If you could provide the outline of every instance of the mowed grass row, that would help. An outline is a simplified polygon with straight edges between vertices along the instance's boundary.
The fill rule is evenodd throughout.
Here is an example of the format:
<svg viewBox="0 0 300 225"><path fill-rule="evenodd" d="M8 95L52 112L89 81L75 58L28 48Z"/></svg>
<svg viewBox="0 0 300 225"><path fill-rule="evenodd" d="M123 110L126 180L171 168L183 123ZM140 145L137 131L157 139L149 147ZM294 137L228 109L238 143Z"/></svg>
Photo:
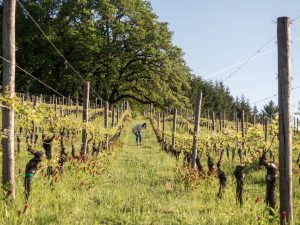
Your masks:
<svg viewBox="0 0 300 225"><path fill-rule="evenodd" d="M1 224L278 224L278 217L268 220L268 216L264 201L265 189L265 170L252 171L245 175L245 203L242 209L236 205L235 194L235 181L231 172L234 168L226 158L224 162L224 169L228 174L228 183L223 200L217 199L218 181L215 177L208 177L204 179L198 179L197 185L192 185L180 176L185 173L181 166L182 163L177 164L176 159L161 151L150 125L143 134L143 146L136 146L134 136L131 131L132 126L145 121L139 117L128 123L121 137L120 143L111 150L86 163L67 162L64 176L55 178L52 187L48 178L44 176L44 172L38 173L34 179L33 190L27 211L23 214L24 207L23 180L23 170L17 174L17 199L11 210L5 204L1 204L0 211ZM24 159L29 159L24 151L17 161L17 167L26 163ZM299 203L295 200L295 224L299 223ZM300 188L295 179L295 199L299 199Z"/></svg>

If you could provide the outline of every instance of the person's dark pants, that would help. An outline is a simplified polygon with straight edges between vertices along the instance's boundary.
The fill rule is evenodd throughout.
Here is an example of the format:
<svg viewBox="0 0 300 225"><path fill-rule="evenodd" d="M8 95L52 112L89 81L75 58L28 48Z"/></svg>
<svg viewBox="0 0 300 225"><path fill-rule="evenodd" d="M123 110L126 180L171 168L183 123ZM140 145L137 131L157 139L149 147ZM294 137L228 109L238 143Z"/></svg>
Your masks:
<svg viewBox="0 0 300 225"><path fill-rule="evenodd" d="M134 133L136 137L136 144L143 142L142 141L141 133L139 132L135 132L137 133Z"/></svg>

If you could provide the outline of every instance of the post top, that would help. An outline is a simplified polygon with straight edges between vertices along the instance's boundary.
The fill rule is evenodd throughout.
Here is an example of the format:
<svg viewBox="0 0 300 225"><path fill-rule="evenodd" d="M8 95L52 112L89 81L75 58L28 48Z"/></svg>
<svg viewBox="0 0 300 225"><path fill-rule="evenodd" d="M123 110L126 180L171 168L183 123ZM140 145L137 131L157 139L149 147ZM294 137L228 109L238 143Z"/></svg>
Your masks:
<svg viewBox="0 0 300 225"><path fill-rule="evenodd" d="M278 16L277 21L279 21L282 20L280 21L284 20L288 20L289 22L290 18L291 17L285 16L281 17L279 17Z"/></svg>

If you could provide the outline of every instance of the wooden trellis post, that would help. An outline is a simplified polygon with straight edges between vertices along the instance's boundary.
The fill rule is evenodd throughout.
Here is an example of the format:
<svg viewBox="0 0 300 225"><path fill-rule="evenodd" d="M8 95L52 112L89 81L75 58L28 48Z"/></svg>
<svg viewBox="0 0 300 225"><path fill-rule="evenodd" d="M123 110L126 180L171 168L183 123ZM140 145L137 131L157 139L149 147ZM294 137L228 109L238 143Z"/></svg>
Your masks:
<svg viewBox="0 0 300 225"><path fill-rule="evenodd" d="M291 58L290 45L291 41L290 30L290 26L291 22L289 17L281 17L277 19L277 33L278 55L278 92L279 114L279 148L280 192L280 208L281 224L293 224L293 220L292 179L292 149L291 126L291 120L290 122L291 114Z"/></svg>
<svg viewBox="0 0 300 225"><path fill-rule="evenodd" d="M213 112L212 119L212 123L213 131L216 131L216 127L215 116L215 112Z"/></svg>
<svg viewBox="0 0 300 225"><path fill-rule="evenodd" d="M178 109L174 108L173 115L173 120L172 135L172 145L171 145L174 150L175 148L175 140L176 142L175 138L176 130L177 114L177 110Z"/></svg>
<svg viewBox="0 0 300 225"><path fill-rule="evenodd" d="M199 90L198 90L196 98L195 111L195 115L194 132L193 139L192 154L191 165L192 169L195 169L196 167L197 149L198 136L199 130L199 125L201 113L202 94L203 93Z"/></svg>
<svg viewBox="0 0 300 225"><path fill-rule="evenodd" d="M85 82L84 85L84 93L83 110L83 123L87 123L88 122L88 118L89 100L89 96L90 82ZM81 155L86 155L87 151L87 131L84 127L82 130L82 142Z"/></svg>
<svg viewBox="0 0 300 225"><path fill-rule="evenodd" d="M4 0L3 3L3 55L9 62L3 60L3 78L2 82L3 88L3 95L7 96L11 99L13 99L15 94L15 32L15 18L16 0ZM3 186L10 184L9 185L6 194L15 200L15 162L14 139L14 110L9 109L10 105L5 102L1 103L8 106L8 108L2 106L2 131L6 131L7 138L2 138L2 182Z"/></svg>
<svg viewBox="0 0 300 225"><path fill-rule="evenodd" d="M162 143L165 143L165 119L166 115L164 111L163 113L162 128Z"/></svg>
<svg viewBox="0 0 300 225"><path fill-rule="evenodd" d="M104 126L107 130L108 128L108 123L109 107L109 102L107 101L106 100L104 104L105 104L104 122ZM109 144L108 135L107 134L105 140L105 144L106 150L109 146Z"/></svg>
<svg viewBox="0 0 300 225"><path fill-rule="evenodd" d="M112 114L111 127L114 127L115 123L115 106L114 105L110 106L112 107Z"/></svg>

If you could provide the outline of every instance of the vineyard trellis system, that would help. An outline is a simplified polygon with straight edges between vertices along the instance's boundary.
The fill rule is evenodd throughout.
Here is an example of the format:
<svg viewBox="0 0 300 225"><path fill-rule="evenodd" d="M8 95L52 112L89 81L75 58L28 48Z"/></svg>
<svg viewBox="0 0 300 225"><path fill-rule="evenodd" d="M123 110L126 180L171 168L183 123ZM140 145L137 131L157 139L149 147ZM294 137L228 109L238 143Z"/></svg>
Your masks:
<svg viewBox="0 0 300 225"><path fill-rule="evenodd" d="M18 93L14 99L11 99L6 96L0 95L0 101L6 103L5 105L15 112L16 121L15 136L17 143L17 149L16 153L18 156L23 148L27 148L27 152L34 156L26 163L24 178L24 184L26 200L26 205L30 196L32 185L32 179L39 168L45 153L46 159L46 172L53 186L53 180L56 175L64 173L64 165L67 160L76 160L84 163L89 156L96 156L112 146L119 138L125 122L129 119L130 113L128 102L124 102L119 106L113 106L110 108L119 108L116 110L102 109L101 105L95 104L90 116L87 110L89 107L89 101L86 102L86 108L79 106L79 102L75 105L70 104L64 105L59 105L56 97L54 96L55 101L46 102L42 96L34 96L33 98L25 97L26 94ZM94 121L99 117L104 116L103 120L108 121L110 115L112 122L110 127L106 127L101 126L99 121ZM82 137L81 145L75 145L76 140L79 140L79 133L83 134L82 129L86 132L84 137ZM1 134L1 140L7 139L7 133L5 129ZM60 150L57 154L53 152L53 146L54 142ZM83 116L82 122L78 117L81 113ZM79 155L76 154L76 147L79 148ZM37 150L41 145L44 151ZM7 189L9 195L10 185ZM108 103L104 105L108 108ZM67 155L70 151L71 156ZM85 151L83 150L85 145L86 147ZM86 95L90 95L87 91ZM103 111L107 111L106 115Z"/></svg>
<svg viewBox="0 0 300 225"><path fill-rule="evenodd" d="M219 129L217 128L216 113L212 112L212 124L210 127L210 114L208 110L206 117L199 120L201 112L201 100L200 93L198 90L195 106L195 118L183 117L182 112L178 118L176 107L173 111L172 115L168 115L168 111L163 111L162 125L162 129L160 128L161 118L159 113L158 117L154 115L155 111L151 104L149 111L150 115L149 118L158 140L161 144L163 150L170 153L178 160L182 157L184 166L191 167L192 170L196 170L201 177L205 175L201 160L203 153L206 153L208 170L207 175L210 176L216 174L219 180L219 190L218 197L222 197L226 186L226 172L221 168L223 156L226 149L228 159L231 151L232 155L232 161L236 156L237 151L239 158L239 163L233 172L236 182L236 196L237 202L242 208L243 204L244 182L247 171L255 163L259 162L259 166L266 168L266 175L265 179L266 185L266 205L269 207L270 215L275 215L276 203L276 183L278 179L278 169L279 167L280 193L280 212L281 224L292 224L293 218L292 205L292 170L291 105L290 100L291 84L290 61L290 19L286 17L278 18L278 85L279 115L275 118L263 118L262 123L258 125L255 114L253 120L253 124L249 126L248 119L248 115L245 116L244 111L234 114L234 122L225 121L226 116L224 112L222 118L220 112L219 121ZM177 122L186 129L186 134L177 134L176 131ZM166 121L172 121L172 132L166 131ZM276 149L279 149L279 164L275 162ZM217 170L215 173L215 164L213 161L213 153L217 159ZM294 123L294 135L298 130L298 124ZM191 130L190 122L194 122L194 131ZM300 170L300 153L297 162ZM198 128L199 124L202 128L199 132ZM146 111L143 115L147 115Z"/></svg>
<svg viewBox="0 0 300 225"><path fill-rule="evenodd" d="M277 20L278 66L278 85L279 117L269 122L263 119L263 125L258 124L254 116L254 125L249 125L243 112L234 115L235 122L225 121L226 115L219 112L219 123L216 118L216 113L212 111L212 123L210 127L210 111L205 118L201 117L201 95L198 91L195 114L195 119L189 118L188 112L185 117L174 108L172 115L168 116L164 111L162 115L162 128L160 130L161 116L154 116L154 106L150 105L150 120L156 135L164 150L171 153L178 160L182 159L184 167L192 167L201 177L218 175L219 183L219 191L217 195L220 199L224 195L227 182L227 175L222 166L225 151L228 158L234 159L238 156L239 161L233 172L236 182L236 192L237 204L243 207L244 180L248 170L256 162L266 169L266 203L270 210L271 215L275 215L276 201L276 183L279 169L280 191L280 212L281 224L293 224L292 189L292 163L291 110L290 96L291 88L290 30L291 20L287 17L282 17ZM72 159L85 162L90 154L90 146L92 141L92 155L96 155L109 148L119 137L125 123L130 115L128 102L115 111L115 107L111 106L111 127L109 127L108 117L110 112L108 102L102 102L99 109L96 98L93 114L89 117L89 83L73 68L46 35L53 46L72 69L84 82L85 88L83 106L79 106L79 100L73 107L71 99L67 98L68 105L65 105L65 97L58 99L53 95L48 103L44 102L43 97L35 96L33 102L28 95L20 94L15 98L15 16L16 0L3 1L3 57L4 61L3 72L3 94L0 98L2 110L2 129L1 134L3 155L2 176L4 187L8 196L15 198L14 177L15 173L14 168L14 143L16 138L18 155L21 151L24 138L27 151L34 157L26 164L24 182L26 201L28 201L32 187L32 179L37 171L45 153L47 161L47 175L50 179L56 174L64 174L64 163L69 159L67 152L67 145L70 144ZM76 155L75 141L81 133L80 156ZM100 115L104 115L104 128L94 122ZM185 134L177 133L177 120L186 130ZM208 170L206 174L201 160L206 153ZM172 120L172 132L166 131L166 120ZM53 145L56 141L60 150L58 155L53 153ZM277 166L275 158L277 148L279 151L279 166ZM82 121L77 120L80 112L83 116ZM44 152L38 150L38 144L42 145ZM296 163L300 166L300 153ZM194 131L192 127L191 122L194 122ZM230 78L232 74L225 78L225 80ZM217 167L215 171L215 160ZM15 117L17 122L15 127ZM156 122L154 118L159 118Z"/></svg>

